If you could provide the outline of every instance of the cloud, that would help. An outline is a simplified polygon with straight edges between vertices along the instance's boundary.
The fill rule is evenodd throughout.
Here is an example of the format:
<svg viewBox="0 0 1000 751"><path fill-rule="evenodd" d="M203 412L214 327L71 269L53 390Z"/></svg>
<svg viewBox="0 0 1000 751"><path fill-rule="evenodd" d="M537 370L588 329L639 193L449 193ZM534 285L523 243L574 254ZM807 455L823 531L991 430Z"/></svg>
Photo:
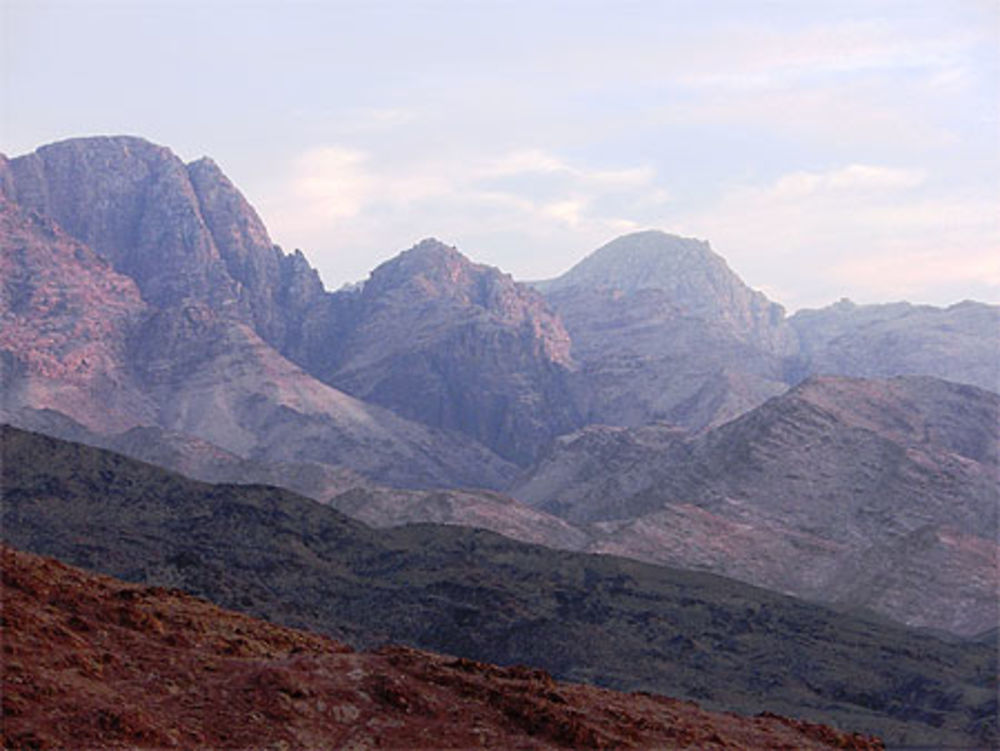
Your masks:
<svg viewBox="0 0 1000 751"><path fill-rule="evenodd" d="M914 187L924 182L925 176L923 169L905 169L859 164L852 164L840 169L824 173L808 172L797 172L782 176L774 185L763 191L762 198L784 200L797 199L824 193L833 193L843 191L880 191Z"/></svg>
<svg viewBox="0 0 1000 751"><path fill-rule="evenodd" d="M305 248L328 282L334 285L365 276L375 264L429 234L468 246L464 249L479 260L493 261L522 278L548 276L562 271L578 258L581 251L638 226L641 219L670 201L670 195L650 166L604 169L576 163L541 149L518 149L495 155L415 153L405 160L378 158L367 151L336 144L308 149L293 160L282 183L261 204L261 210L277 242Z"/></svg>
<svg viewBox="0 0 1000 751"><path fill-rule="evenodd" d="M871 164L852 164L822 172L796 172L783 175L767 184L733 187L708 209L685 216L676 225L680 231L712 239L713 244L752 285L768 289L781 302L793 308L826 304L845 295L863 303L903 298L942 305L956 301L949 298L961 285L989 299L1000 299L1000 221L995 214L996 195L974 194L955 195L930 189L924 170Z"/></svg>

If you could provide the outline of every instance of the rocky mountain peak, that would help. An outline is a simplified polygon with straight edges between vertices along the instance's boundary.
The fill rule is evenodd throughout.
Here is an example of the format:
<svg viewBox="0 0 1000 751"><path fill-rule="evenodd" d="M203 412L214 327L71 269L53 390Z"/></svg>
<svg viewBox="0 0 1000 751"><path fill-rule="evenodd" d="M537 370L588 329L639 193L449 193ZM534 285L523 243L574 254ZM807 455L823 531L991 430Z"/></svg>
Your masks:
<svg viewBox="0 0 1000 751"><path fill-rule="evenodd" d="M445 244L434 238L427 238L382 264L374 270L365 286L370 295L382 295L390 290L408 286L447 296L463 293L473 275L482 268L474 264L454 247Z"/></svg>
<svg viewBox="0 0 1000 751"><path fill-rule="evenodd" d="M708 242L679 236L656 230L647 230L616 238L589 255L560 277L537 285L545 294L558 294L565 290L615 290L628 297L645 290L658 290L683 315L730 323L743 330L756 330L757 335L784 322L784 309L759 292L751 289L729 268L724 259L713 251Z"/></svg>
<svg viewBox="0 0 1000 751"><path fill-rule="evenodd" d="M158 305L193 296L221 304L235 296L218 253L199 210L199 202L182 161L169 150L132 136L78 138L49 145L9 162L12 198L22 205L53 218L66 231L110 261L117 271L135 279L146 300Z"/></svg>
<svg viewBox="0 0 1000 751"><path fill-rule="evenodd" d="M473 262L456 249L433 238L427 238L376 268L362 289L362 297L370 311L387 305L394 307L403 300L416 309L437 311L463 309L466 317L484 315L497 322L529 327L534 335L543 339L542 345L552 359L569 365L569 339L558 318L550 310L540 294L528 286L515 282L511 276L494 267Z"/></svg>
<svg viewBox="0 0 1000 751"><path fill-rule="evenodd" d="M330 323L323 328L322 339L310 346L310 352L321 352L325 360L310 365L325 381L357 397L381 404L411 419L472 435L504 457L525 464L553 436L579 426L565 380L572 365L569 336L540 294L493 267L472 262L453 247L428 238L376 268L362 287L330 294Z"/></svg>
<svg viewBox="0 0 1000 751"><path fill-rule="evenodd" d="M618 237L589 255L560 277L547 283L547 288L554 289L572 286L594 288L611 287L630 294L642 289L668 289L676 287L680 276L694 273L720 275L728 271L724 260L712 251L707 241L683 237L656 230L647 230Z"/></svg>
<svg viewBox="0 0 1000 751"><path fill-rule="evenodd" d="M171 306L195 299L250 325L267 341L281 348L301 321L305 310L323 296L322 284L303 258L289 261L272 242L260 217L214 161L206 157L186 165L169 149L133 136L77 138L42 147L32 153L0 163L0 190L18 204L52 218L73 237L89 246L137 283L145 300L155 306Z"/></svg>

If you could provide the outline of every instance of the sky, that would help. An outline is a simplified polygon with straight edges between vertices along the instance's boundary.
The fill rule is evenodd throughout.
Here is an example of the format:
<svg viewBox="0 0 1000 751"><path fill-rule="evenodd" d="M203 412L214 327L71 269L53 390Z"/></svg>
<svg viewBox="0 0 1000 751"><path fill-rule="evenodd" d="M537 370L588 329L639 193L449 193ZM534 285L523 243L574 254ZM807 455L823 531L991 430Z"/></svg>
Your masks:
<svg viewBox="0 0 1000 751"><path fill-rule="evenodd" d="M826 305L846 296L860 304L903 299L944 306L965 299L1000 301L1000 0L784 2L715 0L472 2L294 2L0 0L0 152L12 157L65 137L131 133L169 147L185 161L211 155L257 209L277 244L304 252L330 288L363 279L374 266L431 235L522 280L554 277L615 236L649 227L708 240L746 282L792 310Z"/></svg>

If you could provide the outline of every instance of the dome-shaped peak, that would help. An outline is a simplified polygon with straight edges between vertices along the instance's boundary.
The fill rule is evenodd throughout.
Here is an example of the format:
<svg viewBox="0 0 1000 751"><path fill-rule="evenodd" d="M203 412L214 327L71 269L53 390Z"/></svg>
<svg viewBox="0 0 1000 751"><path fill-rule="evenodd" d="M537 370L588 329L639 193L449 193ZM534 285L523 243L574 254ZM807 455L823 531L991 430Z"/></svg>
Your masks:
<svg viewBox="0 0 1000 751"><path fill-rule="evenodd" d="M681 279L689 277L693 273L700 275L707 273L712 276L731 274L722 258L713 252L706 241L671 234L657 230L647 230L622 236L613 240L586 257L563 275L547 284L546 289L556 289L575 286L591 288L613 287L629 293L646 288L672 288Z"/></svg>
<svg viewBox="0 0 1000 751"><path fill-rule="evenodd" d="M385 262L374 271L373 275L384 269L391 268L396 269L408 274L427 273L433 276L438 270L471 267L475 265L452 245L448 245L433 237L429 237L422 240L408 250Z"/></svg>

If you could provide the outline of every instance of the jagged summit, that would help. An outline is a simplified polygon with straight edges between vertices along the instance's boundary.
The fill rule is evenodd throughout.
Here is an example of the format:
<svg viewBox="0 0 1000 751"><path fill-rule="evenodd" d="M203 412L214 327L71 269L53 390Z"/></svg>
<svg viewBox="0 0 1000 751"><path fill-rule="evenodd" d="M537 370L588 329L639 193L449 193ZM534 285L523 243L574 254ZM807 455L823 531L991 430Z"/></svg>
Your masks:
<svg viewBox="0 0 1000 751"><path fill-rule="evenodd" d="M531 461L539 448L557 434L579 426L564 380L573 364L569 352L569 336L540 294L493 267L472 262L456 249L435 239L426 239L377 267L361 289L331 295L333 319L310 349L326 359L311 366L327 382L362 399L375 402L421 422L469 434L506 458L523 463Z"/></svg>
<svg viewBox="0 0 1000 751"><path fill-rule="evenodd" d="M461 294L481 276L504 276L497 269L474 263L453 246L449 246L435 238L425 238L408 250L403 251L374 269L365 285L369 295L382 294L388 290L400 287L419 279L422 286L428 289L432 288L445 295Z"/></svg>
<svg viewBox="0 0 1000 751"><path fill-rule="evenodd" d="M451 258L456 257L465 259L464 255L460 253L456 247L448 245L442 241L435 237L428 237L422 239L411 248L401 253L402 256L413 258Z"/></svg>

